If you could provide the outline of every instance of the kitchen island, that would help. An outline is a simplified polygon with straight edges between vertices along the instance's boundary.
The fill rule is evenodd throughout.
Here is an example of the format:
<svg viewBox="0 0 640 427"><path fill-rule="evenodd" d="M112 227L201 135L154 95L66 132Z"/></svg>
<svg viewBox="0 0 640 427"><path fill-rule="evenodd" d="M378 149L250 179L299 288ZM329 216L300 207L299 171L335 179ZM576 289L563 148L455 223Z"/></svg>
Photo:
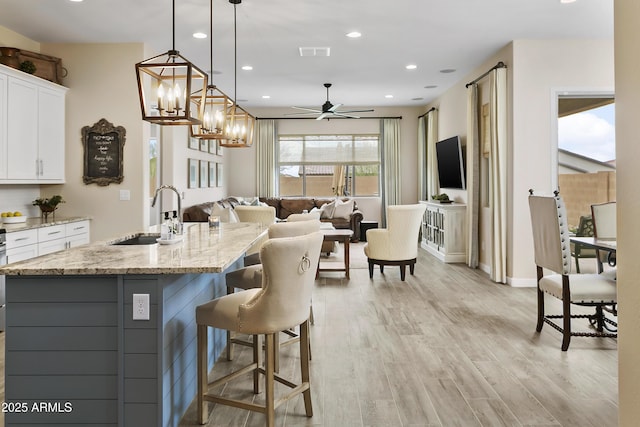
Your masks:
<svg viewBox="0 0 640 427"><path fill-rule="evenodd" d="M242 265L242 256L249 247L266 233L266 229L254 223L223 224L217 229L210 229L207 223L186 223L182 241L171 244L131 245L113 245L134 236L123 236L8 265L0 270L0 274L7 274L7 313L5 387L5 405L12 410L5 414L5 425L44 423L50 425L176 426L196 393L196 340L195 307L211 299L226 294L224 272ZM133 294L149 295L149 320L133 320ZM210 364L220 355L225 345L224 331L210 329Z"/></svg>

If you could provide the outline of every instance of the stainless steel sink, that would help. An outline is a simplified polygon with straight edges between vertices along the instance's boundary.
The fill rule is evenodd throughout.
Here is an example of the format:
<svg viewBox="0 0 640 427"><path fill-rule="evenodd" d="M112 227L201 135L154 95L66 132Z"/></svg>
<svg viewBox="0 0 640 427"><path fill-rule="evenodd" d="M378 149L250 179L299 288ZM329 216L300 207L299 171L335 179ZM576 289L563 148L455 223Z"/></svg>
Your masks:
<svg viewBox="0 0 640 427"><path fill-rule="evenodd" d="M156 244L157 240L160 236L160 234L144 234L140 233L132 237L126 238L127 239L112 242L111 245L147 245Z"/></svg>

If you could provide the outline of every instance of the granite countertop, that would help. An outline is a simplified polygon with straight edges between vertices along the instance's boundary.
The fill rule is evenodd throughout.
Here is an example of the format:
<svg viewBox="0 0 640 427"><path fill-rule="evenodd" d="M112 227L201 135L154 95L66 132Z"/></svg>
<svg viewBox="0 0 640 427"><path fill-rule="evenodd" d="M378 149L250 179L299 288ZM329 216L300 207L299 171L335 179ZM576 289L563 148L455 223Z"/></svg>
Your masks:
<svg viewBox="0 0 640 427"><path fill-rule="evenodd" d="M112 245L140 233L134 233L105 241L97 242L10 264L0 268L0 274L13 275L117 275L156 274L221 273L244 254L249 247L267 232L267 228L255 223L224 223L217 229L209 228L208 223L184 223L185 230L181 241L171 244L131 245ZM158 227L151 227L147 234L154 233Z"/></svg>
<svg viewBox="0 0 640 427"><path fill-rule="evenodd" d="M54 219L50 219L46 222L40 217L27 217L26 222L18 223L0 223L0 228L4 228L7 233L11 232L28 230L31 229L58 225L92 219L89 217L57 217Z"/></svg>

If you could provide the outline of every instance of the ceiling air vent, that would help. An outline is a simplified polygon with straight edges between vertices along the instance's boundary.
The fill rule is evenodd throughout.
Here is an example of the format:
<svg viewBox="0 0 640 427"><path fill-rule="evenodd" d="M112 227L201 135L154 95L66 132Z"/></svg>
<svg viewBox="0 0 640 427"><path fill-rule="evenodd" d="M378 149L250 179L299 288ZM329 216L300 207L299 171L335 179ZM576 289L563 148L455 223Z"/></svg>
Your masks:
<svg viewBox="0 0 640 427"><path fill-rule="evenodd" d="M326 57L330 56L330 47L299 47L299 53L301 57Z"/></svg>

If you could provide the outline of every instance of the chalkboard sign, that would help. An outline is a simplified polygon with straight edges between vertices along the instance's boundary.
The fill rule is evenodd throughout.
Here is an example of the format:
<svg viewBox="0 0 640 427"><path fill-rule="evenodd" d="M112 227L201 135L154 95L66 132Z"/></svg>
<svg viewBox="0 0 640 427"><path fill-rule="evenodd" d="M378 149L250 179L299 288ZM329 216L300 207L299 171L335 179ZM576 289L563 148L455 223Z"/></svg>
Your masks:
<svg viewBox="0 0 640 427"><path fill-rule="evenodd" d="M123 179L123 148L125 141L126 130L122 126L114 127L114 125L103 118L91 127L85 125L82 129L82 136L84 148L84 168L83 183L88 184L95 183L100 186L106 186L112 183L121 183Z"/></svg>

